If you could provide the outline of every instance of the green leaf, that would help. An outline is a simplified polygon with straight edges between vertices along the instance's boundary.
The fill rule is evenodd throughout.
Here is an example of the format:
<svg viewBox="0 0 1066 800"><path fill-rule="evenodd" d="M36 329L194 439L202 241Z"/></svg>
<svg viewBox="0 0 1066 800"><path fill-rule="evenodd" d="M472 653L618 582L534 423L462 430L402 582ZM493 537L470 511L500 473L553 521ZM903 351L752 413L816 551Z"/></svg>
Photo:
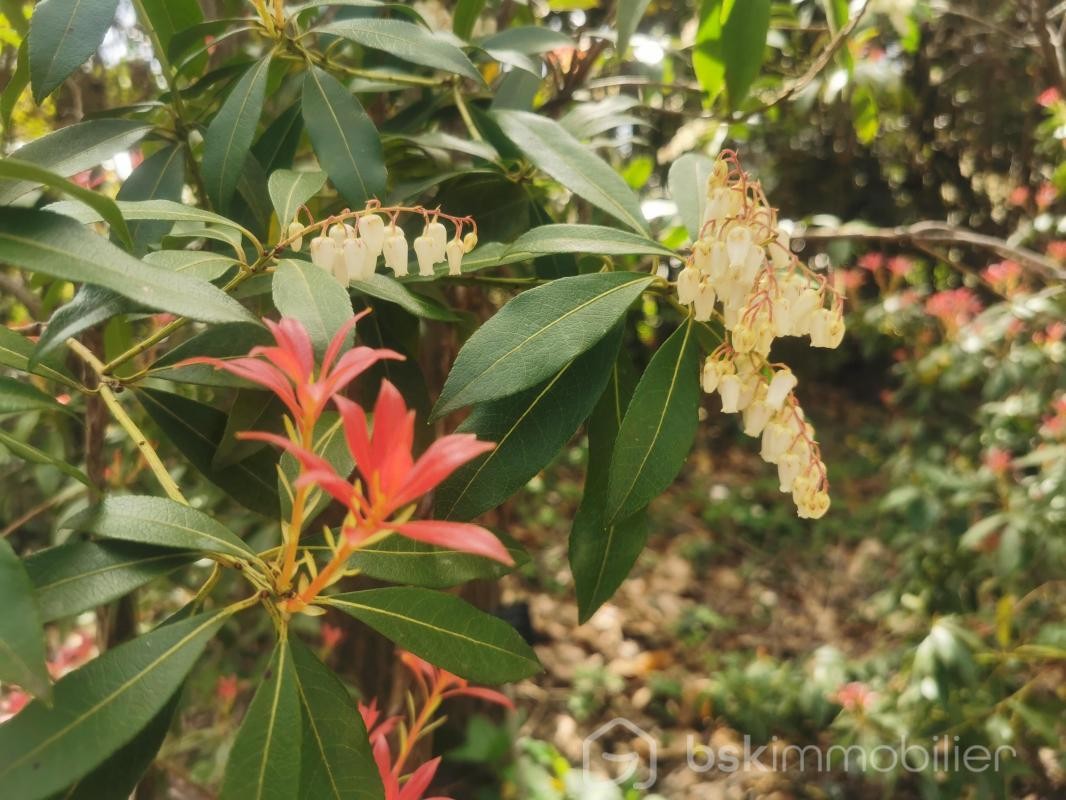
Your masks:
<svg viewBox="0 0 1066 800"><path fill-rule="evenodd" d="M713 168L713 160L701 154L685 154L671 165L668 175L668 184L670 196L677 205L680 216L693 242L697 239L700 233L707 199L707 181Z"/></svg>
<svg viewBox="0 0 1066 800"><path fill-rule="evenodd" d="M251 348L272 343L274 338L262 326L239 323L213 326L180 344L165 354L153 364L150 372L152 376L177 382L213 386L255 388L260 387L209 365L195 365L177 366L186 359L204 356L223 359L246 357Z"/></svg>
<svg viewBox="0 0 1066 800"><path fill-rule="evenodd" d="M184 274L208 281L217 280L235 267L239 266L239 262L232 257L207 251L187 250L160 250L147 254L143 259L145 263L178 273Z"/></svg>
<svg viewBox="0 0 1066 800"><path fill-rule="evenodd" d="M527 252L534 255L543 255L561 253L575 253L593 255L656 255L666 257L676 257L676 253L644 236L604 226L592 225L546 224L532 229L520 236L509 246L509 252Z"/></svg>
<svg viewBox="0 0 1066 800"><path fill-rule="evenodd" d="M24 800L43 800L86 774L140 732L168 702L208 643L232 612L225 609L166 625L111 650L60 680L54 688L54 705L50 709L36 701L14 719L0 728L0 778L6 795Z"/></svg>
<svg viewBox="0 0 1066 800"><path fill-rule="evenodd" d="M501 620L477 609L458 597L421 588L391 587L329 596L324 602L362 621L403 648L428 661L461 677L480 683L496 684L519 680L537 673L541 668L533 651L514 629Z"/></svg>
<svg viewBox="0 0 1066 800"><path fill-rule="evenodd" d="M27 42L24 38L19 47L16 59L16 69L0 94L0 126L6 129L10 126L12 114L24 90L29 84L29 74ZM22 11L18 10L14 13L21 15Z"/></svg>
<svg viewBox="0 0 1066 800"><path fill-rule="evenodd" d="M653 356L638 384L621 425L611 460L604 520L608 524L625 519L644 507L670 484L679 472L692 445L697 425L700 388L699 383L698 346L690 319L680 326Z"/></svg>
<svg viewBox="0 0 1066 800"><path fill-rule="evenodd" d="M436 516L445 519L469 520L501 503L523 486L555 457L588 415L607 382L621 338L620 326L585 353L573 359L547 382L515 395L477 405L457 431L476 434L479 439L496 443L495 449L461 467L439 486L435 493Z"/></svg>
<svg viewBox="0 0 1066 800"><path fill-rule="evenodd" d="M203 172L208 194L215 208L225 211L228 207L239 180L253 140L264 102L270 58L269 56L257 62L248 69L228 96L209 126L204 138Z"/></svg>
<svg viewBox="0 0 1066 800"><path fill-rule="evenodd" d="M284 434L283 416L286 412L286 408L280 399L271 392L258 390L239 389L227 415L227 426L213 460L214 468L222 468L236 463L267 446L266 442L237 439L237 433L253 430Z"/></svg>
<svg viewBox="0 0 1066 800"><path fill-rule="evenodd" d="M43 627L32 584L23 564L5 539L0 539L0 605L3 609L0 619L0 681L13 683L36 696L50 701L52 694L51 680L46 666Z"/></svg>
<svg viewBox="0 0 1066 800"><path fill-rule="evenodd" d="M303 129L300 103L296 102L280 113L266 128L252 149L252 154L267 172L271 173L278 169L291 167Z"/></svg>
<svg viewBox="0 0 1066 800"><path fill-rule="evenodd" d="M719 92L723 80L728 93L730 105L736 109L744 99L758 75L764 59L770 19L771 0L748 0L742 3L725 3L721 0L704 0L700 13L701 24L697 34L694 62L698 79L712 100Z"/></svg>
<svg viewBox="0 0 1066 800"><path fill-rule="evenodd" d="M246 713L229 755L219 800L290 800L299 796L301 751L301 708L297 677L288 641L283 638L278 643L265 674Z"/></svg>
<svg viewBox="0 0 1066 800"><path fill-rule="evenodd" d="M171 573L196 559L194 554L122 542L100 542L76 541L39 551L26 558L24 564L33 584L43 623L69 617L110 602L157 578Z"/></svg>
<svg viewBox="0 0 1066 800"><path fill-rule="evenodd" d="M619 0L617 7L616 21L617 33L616 52L620 58L625 58L629 42L646 10L651 0Z"/></svg>
<svg viewBox="0 0 1066 800"><path fill-rule="evenodd" d="M384 791L371 750L367 732L358 709L347 689L337 676L304 645L293 637L288 642L291 653L302 720L301 753L299 774L300 790L296 797L307 800L384 800Z"/></svg>
<svg viewBox="0 0 1066 800"><path fill-rule="evenodd" d="M868 86L860 86L852 93L851 104L853 125L858 141L866 146L875 140L880 130L880 117L876 97Z"/></svg>
<svg viewBox="0 0 1066 800"><path fill-rule="evenodd" d="M458 0L453 13L452 28L454 34L462 39L469 39L480 15L486 4L486 0Z"/></svg>
<svg viewBox="0 0 1066 800"><path fill-rule="evenodd" d="M508 567L496 561L460 551L433 546L398 535L391 535L379 542L359 549L349 559L348 566L360 569L365 575L382 581L426 587L432 589L450 588L477 579L495 580L511 571ZM500 533L496 533L508 550L517 566L529 561L528 554L516 543Z"/></svg>
<svg viewBox="0 0 1066 800"><path fill-rule="evenodd" d="M215 322L244 321L255 319L241 305L207 282L188 276L176 274L138 261L67 217L35 209L9 208L0 219L0 259L29 270L62 279L102 286L149 308L168 311L195 319Z"/></svg>
<svg viewBox="0 0 1066 800"><path fill-rule="evenodd" d="M65 522L64 526L105 538L231 557L244 561L259 561L254 550L227 528L205 513L167 498L129 495L108 497L99 504L84 510Z"/></svg>
<svg viewBox="0 0 1066 800"><path fill-rule="evenodd" d="M508 303L469 339L457 357L433 413L437 417L466 405L507 396L544 381L604 337L652 280L650 276L623 272L609 272L562 278L523 293Z"/></svg>
<svg viewBox="0 0 1066 800"><path fill-rule="evenodd" d="M138 0L151 24L152 30L164 52L168 52L171 41L175 34L203 22L203 15L198 0Z"/></svg>
<svg viewBox="0 0 1066 800"><path fill-rule="evenodd" d="M317 171L297 171L282 169L274 172L270 175L268 185L270 197L277 215L280 230L283 238L287 236L286 227L296 219L300 207L320 191L325 184L327 174Z"/></svg>
<svg viewBox="0 0 1066 800"><path fill-rule="evenodd" d="M235 242L239 245L241 234L248 235L247 231L238 223L220 215L191 206L168 200L147 200L145 201L117 201L118 208L127 221L159 220L172 222L203 223L205 227L210 225L222 227L234 232L234 237L220 239L228 243ZM69 216L84 224L99 222L103 219L92 210L80 203L68 202L58 202L49 205L45 210Z"/></svg>
<svg viewBox="0 0 1066 800"><path fill-rule="evenodd" d="M459 319L457 314L430 299L411 291L396 279L380 273L375 273L367 279L350 282L351 288L363 294L395 304L415 316L440 321L453 322Z"/></svg>
<svg viewBox="0 0 1066 800"><path fill-rule="evenodd" d="M620 521L609 525L604 520L610 464L619 429L637 381L628 356L623 352L613 365L607 387L593 411L588 425L589 457L583 496L572 526L569 545L569 556L579 608L579 621L583 623L614 593L631 569L647 539L647 518L643 509Z"/></svg>
<svg viewBox="0 0 1066 800"><path fill-rule="evenodd" d="M126 223L113 200L107 196L85 188L36 165L11 158L0 159L0 177L44 185L74 197L96 210L108 223L127 247L132 247L132 241Z"/></svg>
<svg viewBox="0 0 1066 800"><path fill-rule="evenodd" d="M268 449L231 466L217 468L212 464L226 427L226 415L214 408L181 396L153 389L144 389L137 392L137 396L159 428L197 471L248 509L274 518L278 500L276 488L276 458Z"/></svg>
<svg viewBox="0 0 1066 800"><path fill-rule="evenodd" d="M7 377L0 376L0 415L33 411L57 411L69 414L73 413L68 408L27 382Z"/></svg>
<svg viewBox="0 0 1066 800"><path fill-rule="evenodd" d="M50 466L88 486L91 485L87 476L79 469L69 464L63 459L52 456L0 429L0 447L5 447L15 456L27 462Z"/></svg>
<svg viewBox="0 0 1066 800"><path fill-rule="evenodd" d="M115 317L126 314L138 309L138 305L108 289L87 284L80 287L72 300L55 311L39 339L32 355L32 364L58 349L70 338L87 329L103 323Z"/></svg>
<svg viewBox="0 0 1066 800"><path fill-rule="evenodd" d="M514 51L527 54L540 54L563 47L574 47L574 40L565 34L543 26L517 26L498 32L479 41L478 45L487 50L497 49Z"/></svg>
<svg viewBox="0 0 1066 800"><path fill-rule="evenodd" d="M34 350L34 343L5 326L0 326L0 365L23 372L36 374L74 389L78 384L59 360L43 360L33 364L30 363Z"/></svg>
<svg viewBox="0 0 1066 800"><path fill-rule="evenodd" d="M162 148L142 162L129 176L117 194L118 201L141 201L161 199L177 202L181 200L185 175L185 147L176 144ZM158 244L171 226L165 222L139 222L129 226L132 239L132 252L138 256L143 256L151 246Z"/></svg>
<svg viewBox="0 0 1066 800"><path fill-rule="evenodd" d="M351 300L347 291L331 274L309 262L292 260L283 260L278 263L273 280L273 297L275 305L282 316L295 318L306 328L317 354L321 357L336 333L354 316ZM350 331L345 342L345 350L351 347L354 336Z"/></svg>
<svg viewBox="0 0 1066 800"><path fill-rule="evenodd" d="M352 208L362 208L369 199L384 194L386 179L385 161L380 138L374 125L355 97L338 81L323 70L313 68L308 71L303 84L302 109L304 123L319 162L343 197ZM409 23L395 22L401 26Z"/></svg>
<svg viewBox="0 0 1066 800"><path fill-rule="evenodd" d="M119 0L43 0L35 6L30 25L29 38L30 71L34 98L38 105L75 70L92 56L100 45L115 16Z"/></svg>
<svg viewBox="0 0 1066 800"><path fill-rule="evenodd" d="M152 130L152 126L135 121L118 119L96 119L68 126L34 140L15 151L11 156L21 161L37 165L61 176L68 177L98 164L118 152L125 151ZM31 181L2 181L0 185L0 205L6 205L40 185Z"/></svg>
<svg viewBox="0 0 1066 800"><path fill-rule="evenodd" d="M62 793L62 800L127 800L134 792L138 784L154 760L172 724L181 701L182 691L179 687L168 702L131 741L117 750L94 769Z"/></svg>
<svg viewBox="0 0 1066 800"><path fill-rule="evenodd" d="M493 112L491 116L499 125L507 137L517 145L533 164L565 187L607 213L625 223L638 232L647 233L648 225L643 216L637 197L617 172L563 128L558 122L542 115L521 111L502 110Z"/></svg>
<svg viewBox="0 0 1066 800"><path fill-rule="evenodd" d="M468 77L483 85L483 81L480 74L461 49L416 24L397 20L364 18L332 22L315 29L317 33L338 36L362 46L383 51L398 59Z"/></svg>

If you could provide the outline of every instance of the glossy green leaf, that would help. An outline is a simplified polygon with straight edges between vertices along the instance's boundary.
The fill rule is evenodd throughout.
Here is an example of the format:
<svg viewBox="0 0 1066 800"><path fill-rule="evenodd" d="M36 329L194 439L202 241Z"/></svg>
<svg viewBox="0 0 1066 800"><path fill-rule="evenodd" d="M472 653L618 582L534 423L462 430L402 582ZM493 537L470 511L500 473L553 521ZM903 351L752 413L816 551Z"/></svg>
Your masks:
<svg viewBox="0 0 1066 800"><path fill-rule="evenodd" d="M209 281L216 280L240 264L237 260L224 254L206 251L184 250L160 250L147 254L143 259L145 263L178 273Z"/></svg>
<svg viewBox="0 0 1066 800"><path fill-rule="evenodd" d="M311 68L304 79L302 98L303 119L318 161L340 193L352 208L361 208L369 199L384 195L386 179L385 159L379 135L373 123L355 97L338 81L323 70ZM409 24L396 22L399 26Z"/></svg>
<svg viewBox="0 0 1066 800"><path fill-rule="evenodd" d="M309 262L293 260L281 260L275 270L273 284L273 297L275 305L282 316L294 318L301 322L307 331L318 355L322 355L335 335L355 314L347 291L331 274ZM346 339L345 350L350 347L355 334L350 331Z"/></svg>
<svg viewBox="0 0 1066 800"><path fill-rule="evenodd" d="M266 442L238 439L237 435L244 431L262 431L280 434L284 434L283 416L286 412L286 408L280 399L271 392L258 390L242 389L236 392L233 403L229 408L226 429L214 456L213 465L216 469L237 463L257 451L267 446Z"/></svg>
<svg viewBox="0 0 1066 800"><path fill-rule="evenodd" d="M211 123L204 137L204 151L202 169L208 194L215 208L225 211L237 187L248 153L253 141L264 102L270 57L262 59L251 66L229 94Z"/></svg>
<svg viewBox="0 0 1066 800"><path fill-rule="evenodd" d="M302 722L299 793L292 796L305 800L384 800L384 791L371 750L367 732L357 707L347 689L337 676L304 645L293 637L288 642L293 663Z"/></svg>
<svg viewBox="0 0 1066 800"><path fill-rule="evenodd" d="M269 178L268 187L270 196L282 233L282 237L286 236L286 227L296 219L300 207L320 191L325 184L327 174L317 171L297 171L282 169L272 173Z"/></svg>
<svg viewBox="0 0 1066 800"><path fill-rule="evenodd" d="M15 456L30 463L50 466L88 486L90 482L87 476L78 468L68 463L62 458L54 456L18 439L0 428L0 447L6 448Z"/></svg>
<svg viewBox="0 0 1066 800"><path fill-rule="evenodd" d="M0 376L0 415L33 411L41 411L71 413L69 409L31 384L23 380Z"/></svg>
<svg viewBox="0 0 1066 800"><path fill-rule="evenodd" d="M132 247L131 236L126 223L115 203L111 198L74 183L39 166L12 158L0 159L0 178L22 181L46 186L78 199L98 212L108 223L116 234L127 247Z"/></svg>
<svg viewBox="0 0 1066 800"><path fill-rule="evenodd" d="M220 610L164 626L111 650L60 680L54 687L54 703L51 709L36 701L14 719L0 728L0 778L6 795L24 800L42 800L82 777L140 732L168 702L208 643L232 612Z"/></svg>
<svg viewBox="0 0 1066 800"><path fill-rule="evenodd" d="M394 57L413 63L465 76L482 83L481 75L462 51L444 38L435 36L425 28L415 24L398 20L365 18L331 22L316 29L318 33L327 34L344 38L362 46L383 51Z"/></svg>
<svg viewBox="0 0 1066 800"><path fill-rule="evenodd" d="M185 175L185 147L176 144L162 148L146 159L129 175L116 196L119 201L167 200L176 202L181 200ZM143 221L133 223L130 227L134 255L143 256L153 246L159 243L171 226L166 222L151 222Z"/></svg>
<svg viewBox="0 0 1066 800"><path fill-rule="evenodd" d="M72 388L77 386L77 383L62 363L57 359L45 359L31 365L35 343L4 326L0 326L0 365L23 372L36 374Z"/></svg>
<svg viewBox="0 0 1066 800"><path fill-rule="evenodd" d="M394 278L380 273L375 273L367 279L352 281L350 287L358 292L396 305L415 316L440 321L453 322L459 319L458 315L434 301L412 291Z"/></svg>
<svg viewBox="0 0 1066 800"><path fill-rule="evenodd" d="M707 181L713 168L713 160L701 154L689 154L682 156L671 165L668 175L669 194L677 205L680 216L692 240L698 239L701 228L707 199Z"/></svg>
<svg viewBox="0 0 1066 800"><path fill-rule="evenodd" d="M219 800L291 800L299 796L302 728L300 699L297 678L288 641L282 639L277 646L264 676L245 715L229 755Z"/></svg>
<svg viewBox="0 0 1066 800"><path fill-rule="evenodd" d="M255 319L241 305L207 282L153 267L135 259L67 217L33 209L12 208L6 210L0 219L0 259L32 271L71 281L102 286L147 307L167 311L205 321L223 322Z"/></svg>
<svg viewBox="0 0 1066 800"><path fill-rule="evenodd" d="M700 12L700 23L693 55L696 75L712 101L725 85L730 104L734 109L745 99L763 63L770 18L771 0L748 0L742 3L727 3L722 0L704 0Z"/></svg>
<svg viewBox="0 0 1066 800"><path fill-rule="evenodd" d="M42 0L35 6L30 25L29 38L30 72L34 98L38 105L73 72L95 53L112 23L118 6L118 0Z"/></svg>
<svg viewBox="0 0 1066 800"><path fill-rule="evenodd" d="M627 354L623 352L612 366L610 379L591 416L588 425L588 465L582 499L573 523L569 543L569 558L577 596L580 622L585 622L617 589L631 569L647 539L647 517L643 509L616 523L606 524L604 516L611 459L618 433L637 380Z"/></svg>
<svg viewBox="0 0 1066 800"><path fill-rule="evenodd" d="M460 432L476 434L479 439L496 443L495 449L456 470L435 492L435 516L445 519L468 520L498 505L523 486L555 457L589 414L605 386L621 339L620 327L585 353L573 359L548 381L518 394L477 405L458 428Z"/></svg>
<svg viewBox="0 0 1066 800"><path fill-rule="evenodd" d="M128 495L110 497L67 520L64 525L74 530L90 533L103 538L231 557L244 561L258 560L254 550L226 527L204 512L163 497Z"/></svg>
<svg viewBox="0 0 1066 800"><path fill-rule="evenodd" d="M276 170L291 167L303 129L303 124L300 105L298 101L280 113L267 126L252 149L252 154L269 174Z"/></svg>
<svg viewBox="0 0 1066 800"><path fill-rule="evenodd" d="M593 225L547 224L534 228L520 236L510 245L509 252L526 252L536 255L567 253L595 255L656 255L666 257L677 257L675 252L662 246L645 236L604 226Z"/></svg>
<svg viewBox="0 0 1066 800"><path fill-rule="evenodd" d="M96 165L117 153L127 149L145 136L153 128L140 122L120 119L95 119L68 126L34 140L15 151L10 156L20 161L34 164L61 176L68 177ZM32 181L2 181L0 185L0 205L5 205L40 185Z"/></svg>
<svg viewBox="0 0 1066 800"><path fill-rule="evenodd" d="M168 200L147 200L145 201L117 201L118 208L126 220L132 222L148 220L159 220L180 223L201 223L205 226L214 226L229 230L233 235L221 241L240 243L240 235L247 233L240 224L220 215L191 206ZM70 202L57 202L49 205L46 210L65 215L73 218L84 224L103 221L101 217L91 209L80 203Z"/></svg>
<svg viewBox="0 0 1066 800"><path fill-rule="evenodd" d="M74 541L33 553L23 562L33 584L42 619L46 622L71 616L110 602L157 578L171 573L195 560L195 554L115 541L94 542Z"/></svg>
<svg viewBox="0 0 1066 800"><path fill-rule="evenodd" d="M621 424L616 443L612 453L604 518L608 524L625 519L641 509L670 485L682 467L694 440L697 423L700 392L699 379L698 346L691 321L687 321L678 328L655 353L640 380Z"/></svg>
<svg viewBox="0 0 1066 800"><path fill-rule="evenodd" d="M453 13L452 28L455 35L463 39L469 39L480 15L486 4L486 0L458 0Z"/></svg>
<svg viewBox="0 0 1066 800"><path fill-rule="evenodd" d="M213 326L182 343L166 353L152 365L150 374L154 377L198 385L249 388L258 386L209 365L179 365L187 359L205 356L224 360L245 357L252 348L273 342L273 338L263 326L235 323Z"/></svg>
<svg viewBox="0 0 1066 800"><path fill-rule="evenodd" d="M330 605L362 621L406 650L461 677L480 683L496 684L519 680L537 673L541 668L535 654L515 630L501 620L477 609L458 597L421 588L391 587L333 595L326 600Z"/></svg>
<svg viewBox="0 0 1066 800"><path fill-rule="evenodd" d="M267 449L230 467L216 468L213 461L226 427L226 414L212 407L181 396L153 389L145 389L137 392L137 396L149 414L170 441L201 474L247 508L258 513L273 517L277 508L276 473L276 456Z"/></svg>
<svg viewBox="0 0 1066 800"><path fill-rule="evenodd" d="M434 589L451 588L475 579L495 580L512 570L499 562L460 551L437 547L396 535L392 535L379 542L357 550L349 559L349 566L360 569L365 575L379 580ZM518 544L497 532L517 566L529 561L529 556Z"/></svg>
<svg viewBox="0 0 1066 800"><path fill-rule="evenodd" d="M563 278L522 293L507 304L469 339L458 355L434 410L437 417L468 404L505 397L548 379L578 355L586 351L607 334L651 281L651 276L624 272L609 272Z"/></svg>
<svg viewBox="0 0 1066 800"><path fill-rule="evenodd" d="M649 231L637 197L617 172L567 131L556 121L541 115L520 111L500 110L491 115L506 135L534 165L580 197L641 233Z"/></svg>
<svg viewBox="0 0 1066 800"><path fill-rule="evenodd" d="M528 54L538 54L561 48L574 46L573 38L545 26L515 26L498 32L482 39L477 44L487 50L498 49L511 50Z"/></svg>
<svg viewBox="0 0 1066 800"><path fill-rule="evenodd" d="M616 45L616 51L620 58L625 57L630 39L637 29L639 23L651 0L620 0L617 4L616 19L617 38Z"/></svg>
<svg viewBox="0 0 1066 800"><path fill-rule="evenodd" d="M203 14L198 0L138 0L151 24L152 31L164 53L167 53L174 35L202 22Z"/></svg>
<svg viewBox="0 0 1066 800"><path fill-rule="evenodd" d="M34 595L32 583L23 565L5 538L0 540L0 605L3 609L0 619L0 681L15 684L38 697L51 700L52 687L45 661L44 635L38 606Z"/></svg>

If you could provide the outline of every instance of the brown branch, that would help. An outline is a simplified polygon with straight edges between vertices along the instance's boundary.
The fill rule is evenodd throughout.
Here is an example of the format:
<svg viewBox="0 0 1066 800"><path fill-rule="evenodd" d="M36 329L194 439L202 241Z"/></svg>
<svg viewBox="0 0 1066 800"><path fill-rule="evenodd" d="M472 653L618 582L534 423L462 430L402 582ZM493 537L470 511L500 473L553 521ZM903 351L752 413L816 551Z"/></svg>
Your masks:
<svg viewBox="0 0 1066 800"><path fill-rule="evenodd" d="M1066 79L1064 73L1062 42L1052 42L1052 30L1049 18L1048 0L1030 0L1030 22L1039 45L1044 66L1051 83L1066 94Z"/></svg>
<svg viewBox="0 0 1066 800"><path fill-rule="evenodd" d="M859 225L850 225L839 228L824 228L808 229L796 234L795 238L813 242L847 239L895 243L912 246L921 249L933 245L966 246L995 253L1002 258L1013 260L1035 272L1048 281L1066 281L1066 272L1054 261L1032 250L1011 244L1002 239L973 232L967 229L936 221L924 221L910 225L892 228L878 228Z"/></svg>

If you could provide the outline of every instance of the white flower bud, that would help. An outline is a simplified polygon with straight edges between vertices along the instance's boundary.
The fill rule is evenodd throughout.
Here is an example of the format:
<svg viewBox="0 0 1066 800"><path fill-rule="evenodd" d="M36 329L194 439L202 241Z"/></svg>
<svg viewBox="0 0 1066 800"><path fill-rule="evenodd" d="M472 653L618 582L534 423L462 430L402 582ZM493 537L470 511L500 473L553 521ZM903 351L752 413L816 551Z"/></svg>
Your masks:
<svg viewBox="0 0 1066 800"><path fill-rule="evenodd" d="M775 372L770 382L766 399L766 404L776 411L781 410L788 396L798 383L797 379L790 369L785 368Z"/></svg>
<svg viewBox="0 0 1066 800"><path fill-rule="evenodd" d="M434 264L442 262L446 259L446 244L448 239L446 227L437 220L426 225L423 235L429 239L433 245L432 255Z"/></svg>
<svg viewBox="0 0 1066 800"><path fill-rule="evenodd" d="M478 240L477 234L472 231L463 236L464 252L468 254L477 246Z"/></svg>
<svg viewBox="0 0 1066 800"><path fill-rule="evenodd" d="M693 266L686 264L679 274L677 280L677 287L678 301L683 305L689 305L694 302L697 293L699 288L700 274Z"/></svg>
<svg viewBox="0 0 1066 800"><path fill-rule="evenodd" d="M328 234L330 239L334 242L338 249L342 247L348 237L348 226L341 224L335 224L330 229Z"/></svg>
<svg viewBox="0 0 1066 800"><path fill-rule="evenodd" d="M408 268L409 250L407 240L402 230L391 225L383 246L383 250L386 267L393 269L397 277L402 277L408 275Z"/></svg>
<svg viewBox="0 0 1066 800"><path fill-rule="evenodd" d="M433 241L426 234L415 238L413 245L419 269L419 275L429 277L434 276L434 267L436 251L436 247Z"/></svg>
<svg viewBox="0 0 1066 800"><path fill-rule="evenodd" d="M347 259L344 252L344 248L334 246L333 264L331 272L336 280L343 286L348 286L349 282L349 275L347 265Z"/></svg>
<svg viewBox="0 0 1066 800"><path fill-rule="evenodd" d="M711 257L711 243L704 239L700 239L695 244L692 250L694 266L700 272L706 274L710 273Z"/></svg>
<svg viewBox="0 0 1066 800"><path fill-rule="evenodd" d="M779 296L774 299L772 308L773 316L773 331L775 337L782 337L790 334L792 325L790 300L783 296Z"/></svg>
<svg viewBox="0 0 1066 800"><path fill-rule="evenodd" d="M446 253L449 269L449 275L453 276L457 276L461 274L461 264L465 249L462 241L458 239L451 239L446 246Z"/></svg>
<svg viewBox="0 0 1066 800"><path fill-rule="evenodd" d="M711 281L704 276L699 282L697 291L694 300L694 314L696 321L705 322L710 320L713 316L716 299L716 294Z"/></svg>
<svg viewBox="0 0 1066 800"><path fill-rule="evenodd" d="M382 253L385 236L385 227L384 222L378 214L366 214L358 219L357 225L360 238L364 241L368 252L373 254L375 260Z"/></svg>
<svg viewBox="0 0 1066 800"><path fill-rule="evenodd" d="M294 252L300 252L303 245L303 237L301 234L304 226L297 221L293 221L288 227L287 232L287 238L291 239L290 246Z"/></svg>
<svg viewBox="0 0 1066 800"><path fill-rule="evenodd" d="M764 400L757 399L750 404L743 412L744 430L745 434L753 437L760 436L767 425L773 413L773 411Z"/></svg>
<svg viewBox="0 0 1066 800"><path fill-rule="evenodd" d="M702 224L715 223L722 221L730 214L731 204L730 196L732 192L728 187L719 187L709 192L707 202L704 209Z"/></svg>
<svg viewBox="0 0 1066 800"><path fill-rule="evenodd" d="M814 288L806 288L791 305L791 329L792 335L805 335L809 333L814 320L814 315L822 301L820 294Z"/></svg>
<svg viewBox="0 0 1066 800"><path fill-rule="evenodd" d="M723 374L720 361L712 357L708 357L704 363L702 371L702 385L703 391L709 394L713 394L717 389Z"/></svg>
<svg viewBox="0 0 1066 800"><path fill-rule="evenodd" d="M776 464L787 450L791 440L792 434L788 427L776 419L767 424L763 431L761 443L760 457L767 462Z"/></svg>
<svg viewBox="0 0 1066 800"><path fill-rule="evenodd" d="M782 493L786 493L794 491L803 466L799 456L793 453L786 453L780 457L777 463L779 480L779 488Z"/></svg>
<svg viewBox="0 0 1066 800"><path fill-rule="evenodd" d="M823 308L814 312L810 328L811 346L816 347L835 349L842 341L845 329L841 312Z"/></svg>
<svg viewBox="0 0 1066 800"><path fill-rule="evenodd" d="M759 375L753 373L741 379L741 390L737 402L737 409L742 412L754 401L758 394L758 390L764 386L764 383Z"/></svg>
<svg viewBox="0 0 1066 800"><path fill-rule="evenodd" d="M742 384L739 377L731 374L722 376L718 388L721 399L723 413L735 413L739 410L738 405L742 388Z"/></svg>
<svg viewBox="0 0 1066 800"><path fill-rule="evenodd" d="M731 344L734 350L738 353L750 353L755 347L757 339L756 333L748 321L741 319L734 327L731 333Z"/></svg>
<svg viewBox="0 0 1066 800"><path fill-rule="evenodd" d="M717 240L711 244L710 253L710 261L708 271L710 278L714 281L716 285L725 281L728 275L729 263L728 251L724 243Z"/></svg>

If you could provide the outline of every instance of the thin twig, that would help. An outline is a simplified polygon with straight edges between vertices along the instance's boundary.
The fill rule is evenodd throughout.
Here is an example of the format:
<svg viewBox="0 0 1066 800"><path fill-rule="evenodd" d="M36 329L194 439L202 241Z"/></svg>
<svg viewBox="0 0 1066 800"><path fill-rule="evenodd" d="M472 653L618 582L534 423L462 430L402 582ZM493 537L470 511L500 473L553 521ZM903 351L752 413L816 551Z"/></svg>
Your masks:
<svg viewBox="0 0 1066 800"><path fill-rule="evenodd" d="M1046 280L1066 281L1066 272L1054 261L1034 251L1011 244L1002 239L978 233L943 222L933 221L923 221L911 225L891 228L880 228L861 225L850 225L839 228L822 228L808 229L798 233L795 238L810 241L828 241L844 239L853 239L908 244L920 248L927 245L962 245L992 252L1003 258L1013 260L1039 274Z"/></svg>

